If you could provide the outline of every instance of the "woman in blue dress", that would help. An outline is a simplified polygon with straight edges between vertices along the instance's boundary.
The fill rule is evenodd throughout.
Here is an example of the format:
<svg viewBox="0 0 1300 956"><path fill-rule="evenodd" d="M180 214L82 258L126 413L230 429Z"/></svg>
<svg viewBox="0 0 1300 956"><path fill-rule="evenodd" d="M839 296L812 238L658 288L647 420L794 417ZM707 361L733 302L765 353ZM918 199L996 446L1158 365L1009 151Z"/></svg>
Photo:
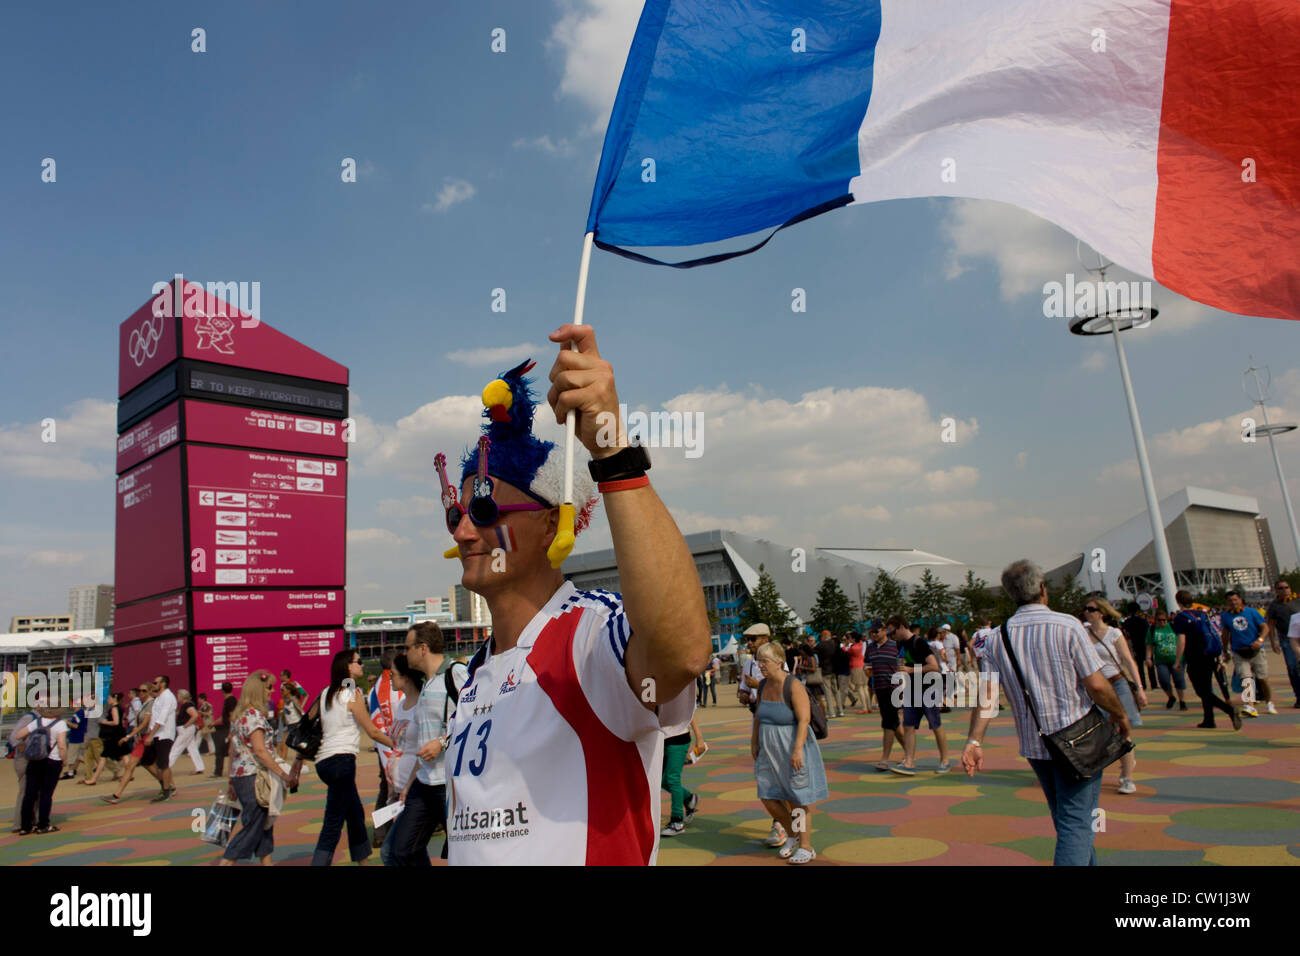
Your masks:
<svg viewBox="0 0 1300 956"><path fill-rule="evenodd" d="M789 836L778 854L792 864L806 864L817 857L811 845L810 807L829 796L822 757L815 737L809 733L810 710L807 692L802 684L783 671L784 656L778 644L766 643L757 650L756 656L763 679L758 690L758 703L753 722L751 748L754 759L758 796L771 816L783 825Z"/></svg>

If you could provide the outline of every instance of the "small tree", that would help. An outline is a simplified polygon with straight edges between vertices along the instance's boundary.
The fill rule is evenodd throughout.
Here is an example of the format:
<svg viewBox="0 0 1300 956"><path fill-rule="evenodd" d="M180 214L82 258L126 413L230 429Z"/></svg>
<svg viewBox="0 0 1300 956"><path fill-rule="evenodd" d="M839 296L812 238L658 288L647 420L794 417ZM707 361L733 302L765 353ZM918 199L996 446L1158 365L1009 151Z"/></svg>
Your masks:
<svg viewBox="0 0 1300 956"><path fill-rule="evenodd" d="M989 583L981 578L975 577L972 570L968 569L963 585L956 590L956 596L960 602L960 608L973 622L996 604L996 598L989 593Z"/></svg>
<svg viewBox="0 0 1300 956"><path fill-rule="evenodd" d="M760 577L758 583L741 608L739 616L743 631L755 623L767 624L774 638L780 640L791 640L799 630L794 613L781 599L772 577L765 570L765 566L760 564Z"/></svg>
<svg viewBox="0 0 1300 956"><path fill-rule="evenodd" d="M877 576L871 588L866 594L863 603L866 612L874 619L886 619L896 614L905 614L907 610L907 600L902 586L886 572L881 571Z"/></svg>
<svg viewBox="0 0 1300 956"><path fill-rule="evenodd" d="M1078 586L1076 582L1071 582L1068 587L1060 589L1048 587L1048 606L1052 610L1073 616L1077 616L1087 599L1090 592Z"/></svg>
<svg viewBox="0 0 1300 956"><path fill-rule="evenodd" d="M815 635L826 629L833 634L840 635L854 628L856 624L854 610L848 598L842 591L836 579L827 576L821 585L814 605L811 610L811 628Z"/></svg>
<svg viewBox="0 0 1300 956"><path fill-rule="evenodd" d="M921 579L913 589L908 604L908 612L913 619L932 624L951 615L954 607L954 597L948 586L937 578L930 569L926 568L923 572Z"/></svg>

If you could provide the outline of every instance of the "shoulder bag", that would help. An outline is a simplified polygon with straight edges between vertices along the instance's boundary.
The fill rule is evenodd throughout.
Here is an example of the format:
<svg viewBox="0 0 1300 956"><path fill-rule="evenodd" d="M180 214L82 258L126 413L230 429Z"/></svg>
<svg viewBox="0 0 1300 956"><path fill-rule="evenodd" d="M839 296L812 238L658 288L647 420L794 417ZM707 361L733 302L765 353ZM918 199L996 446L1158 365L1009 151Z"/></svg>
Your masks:
<svg viewBox="0 0 1300 956"><path fill-rule="evenodd" d="M306 760L313 760L320 748L323 737L323 728L320 710L320 705L324 692L318 696L313 707L308 709L297 723L292 725L285 739L285 745ZM311 716L314 711L315 716Z"/></svg>
<svg viewBox="0 0 1300 956"><path fill-rule="evenodd" d="M1043 732L1038 717L1009 637L1005 621L1000 628L1003 643L1022 691L1026 705L1055 768L1067 784L1078 784L1099 774L1108 766L1134 748L1132 741L1121 736L1111 723L1106 713L1094 703L1085 715L1067 727L1049 734Z"/></svg>
<svg viewBox="0 0 1300 956"><path fill-rule="evenodd" d="M1137 702L1139 687L1137 683L1130 677L1109 646L1104 639L1099 642L1108 653L1120 674L1128 686L1132 695L1135 707L1141 709Z"/></svg>

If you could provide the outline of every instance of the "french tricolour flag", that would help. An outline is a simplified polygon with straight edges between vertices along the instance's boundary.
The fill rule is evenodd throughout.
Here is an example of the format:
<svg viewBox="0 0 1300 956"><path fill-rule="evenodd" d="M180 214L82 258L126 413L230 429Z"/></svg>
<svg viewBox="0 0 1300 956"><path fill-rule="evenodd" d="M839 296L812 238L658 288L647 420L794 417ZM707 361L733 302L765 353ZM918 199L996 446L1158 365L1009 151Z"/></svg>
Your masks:
<svg viewBox="0 0 1300 956"><path fill-rule="evenodd" d="M846 204L910 197L951 196L999 200L1020 206L1063 227L1126 268L1209 305L1237 313L1300 319L1300 0L646 0L605 139L588 226L602 248L690 245L726 239L785 224Z"/></svg>

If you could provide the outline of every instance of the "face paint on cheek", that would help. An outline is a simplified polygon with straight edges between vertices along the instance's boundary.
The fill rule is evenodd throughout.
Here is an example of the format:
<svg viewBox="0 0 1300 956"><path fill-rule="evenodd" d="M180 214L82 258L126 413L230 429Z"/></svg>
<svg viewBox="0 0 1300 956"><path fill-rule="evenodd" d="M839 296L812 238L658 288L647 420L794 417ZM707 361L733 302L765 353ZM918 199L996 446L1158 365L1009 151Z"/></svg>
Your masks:
<svg viewBox="0 0 1300 956"><path fill-rule="evenodd" d="M508 525L497 524L494 529L500 547L507 552L516 550L517 545L515 539L513 531Z"/></svg>

